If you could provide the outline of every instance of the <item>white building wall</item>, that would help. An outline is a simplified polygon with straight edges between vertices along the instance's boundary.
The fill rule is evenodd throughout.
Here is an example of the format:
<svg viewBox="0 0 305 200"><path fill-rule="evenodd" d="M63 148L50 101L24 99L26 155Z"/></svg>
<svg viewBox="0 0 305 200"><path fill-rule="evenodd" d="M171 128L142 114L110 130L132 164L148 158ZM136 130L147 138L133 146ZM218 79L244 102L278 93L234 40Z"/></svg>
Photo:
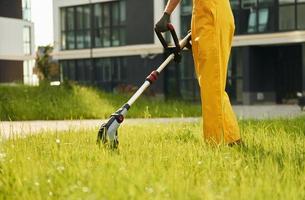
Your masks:
<svg viewBox="0 0 305 200"><path fill-rule="evenodd" d="M0 33L0 60L6 60L23 61L23 78L25 84L36 85L38 81L36 76L33 74L33 70L35 63L35 53L34 30L34 24L31 22L25 20L12 18L0 17L0 27L2 27ZM24 52L24 41L23 35L25 26L30 27L31 47L31 54L27 56Z"/></svg>
<svg viewBox="0 0 305 200"><path fill-rule="evenodd" d="M34 27L33 23L19 19L0 17L0 27L2 27L0 33L0 59L5 60L27 60L34 59L35 52L34 41ZM32 55L26 55L24 54L23 41L23 30L24 26L30 26L31 28L31 48Z"/></svg>

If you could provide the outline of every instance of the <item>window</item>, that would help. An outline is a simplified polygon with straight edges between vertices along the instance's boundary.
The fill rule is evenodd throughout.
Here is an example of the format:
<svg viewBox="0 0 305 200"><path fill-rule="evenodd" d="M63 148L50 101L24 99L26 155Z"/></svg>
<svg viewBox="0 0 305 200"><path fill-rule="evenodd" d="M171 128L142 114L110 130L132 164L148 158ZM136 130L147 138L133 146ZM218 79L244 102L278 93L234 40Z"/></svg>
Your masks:
<svg viewBox="0 0 305 200"><path fill-rule="evenodd" d="M241 53L242 53L240 48L236 47L234 48L232 48L232 49L228 65L227 81L226 86L226 91L228 94L232 103L237 104L242 102L243 100L243 65L238 61L238 57L239 59Z"/></svg>
<svg viewBox="0 0 305 200"><path fill-rule="evenodd" d="M294 4L295 2L295 0L278 0L280 5L287 4Z"/></svg>
<svg viewBox="0 0 305 200"><path fill-rule="evenodd" d="M238 34L247 34L272 32L281 31L289 31L299 29L305 30L305 0L230 0L232 10L234 15L236 26L235 32Z"/></svg>
<svg viewBox="0 0 305 200"><path fill-rule="evenodd" d="M192 0L183 0L181 3L181 13L186 14L188 14L192 13Z"/></svg>
<svg viewBox="0 0 305 200"><path fill-rule="evenodd" d="M279 30L291 30L295 29L295 5L286 5L284 6L280 6L279 9Z"/></svg>
<svg viewBox="0 0 305 200"><path fill-rule="evenodd" d="M257 0L241 0L241 5L242 9L252 9L257 7Z"/></svg>
<svg viewBox="0 0 305 200"><path fill-rule="evenodd" d="M251 33L256 32L257 23L255 22L257 21L256 10L250 10L249 18L248 23L248 31L246 32Z"/></svg>
<svg viewBox="0 0 305 200"><path fill-rule="evenodd" d="M232 0L230 1L231 5L231 7L234 11L234 9L239 9L240 3L240 1L238 0Z"/></svg>
<svg viewBox="0 0 305 200"><path fill-rule="evenodd" d="M235 21L239 24L236 25L238 33L248 33L267 32L271 32L275 30L275 25L274 10L275 0L241 0L241 8L240 10L237 6L233 12L233 14L238 16L238 20ZM246 22L248 26L244 27Z"/></svg>
<svg viewBox="0 0 305 200"><path fill-rule="evenodd" d="M125 45L126 43L126 33L125 29L126 21L126 4L125 0L110 2L106 3L94 4L94 21L95 29L94 31L95 47L105 47Z"/></svg>
<svg viewBox="0 0 305 200"><path fill-rule="evenodd" d="M259 4L259 7L272 6L273 6L275 0L258 0Z"/></svg>
<svg viewBox="0 0 305 200"><path fill-rule="evenodd" d="M61 10L61 45L62 49L76 49L89 48L91 43L90 30L91 17L90 16L90 9L89 5L84 5L86 6L79 6L75 7L63 8Z"/></svg>
<svg viewBox="0 0 305 200"><path fill-rule="evenodd" d="M190 0L184 0L182 1L181 2L181 34L182 36L186 35L188 31L189 31L191 27L192 9L192 1Z"/></svg>
<svg viewBox="0 0 305 200"><path fill-rule="evenodd" d="M106 58L102 59L97 59L96 64L97 74L97 81L100 82L107 82L111 81L111 59L109 58Z"/></svg>
<svg viewBox="0 0 305 200"><path fill-rule="evenodd" d="M60 21L61 23L61 47L62 49L66 49L67 48L66 45L66 31L65 33L66 27L66 9L61 9Z"/></svg>
<svg viewBox="0 0 305 200"><path fill-rule="evenodd" d="M67 12L66 17L66 22L65 26L66 26L65 30L66 38L66 48L69 49L74 49L75 47L75 32L74 15L74 9L73 7L71 8L67 8L66 11Z"/></svg>
<svg viewBox="0 0 305 200"><path fill-rule="evenodd" d="M300 29L305 29L305 3L301 3L303 4L297 4L297 28ZM305 0L297 0L300 2L305 2Z"/></svg>
<svg viewBox="0 0 305 200"><path fill-rule="evenodd" d="M124 66L125 66L123 58L103 58L99 59L96 59L95 62L95 79L98 85L100 83L113 82L119 82L123 80L124 78Z"/></svg>
<svg viewBox="0 0 305 200"><path fill-rule="evenodd" d="M75 29L76 37L76 48L79 49L85 48L89 48L91 44L90 29L90 22L91 24L90 15L90 8L87 4L86 6L82 6L76 7L76 31Z"/></svg>
<svg viewBox="0 0 305 200"><path fill-rule="evenodd" d="M258 31L261 32L266 32L267 30L268 21L269 15L269 9L267 8L261 8L263 9L259 9L258 22Z"/></svg>
<svg viewBox="0 0 305 200"><path fill-rule="evenodd" d="M22 11L23 19L29 21L31 21L31 4L30 0L22 0Z"/></svg>
<svg viewBox="0 0 305 200"><path fill-rule="evenodd" d="M85 5L72 7L62 8L61 11L61 49L77 49L90 48L92 43L93 47L107 47L125 45L126 41L126 33L125 29L126 21L126 4L125 0L116 1L103 3L93 4L93 6L89 5Z"/></svg>
<svg viewBox="0 0 305 200"><path fill-rule="evenodd" d="M31 27L29 26L24 26L23 31L23 42L24 54L29 55L32 53L31 48Z"/></svg>
<svg viewBox="0 0 305 200"><path fill-rule="evenodd" d="M295 29L296 22L295 17L296 12L295 11L295 0L278 0L279 2L279 12L278 10L279 16L279 30L284 30L284 31L288 30L292 30Z"/></svg>

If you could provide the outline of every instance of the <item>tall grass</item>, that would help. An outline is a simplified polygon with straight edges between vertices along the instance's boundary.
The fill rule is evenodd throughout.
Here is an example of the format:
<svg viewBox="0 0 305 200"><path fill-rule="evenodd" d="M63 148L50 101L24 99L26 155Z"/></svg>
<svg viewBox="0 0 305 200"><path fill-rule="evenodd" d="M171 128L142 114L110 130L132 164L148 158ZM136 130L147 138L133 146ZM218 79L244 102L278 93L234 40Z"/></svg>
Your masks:
<svg viewBox="0 0 305 200"><path fill-rule="evenodd" d="M74 85L70 86L51 87L47 86L33 87L19 85L17 86L0 86L0 120L38 120L73 119L87 119L106 118L126 102L130 96L126 94L112 94L103 92L97 89ZM192 103L175 101L166 101L154 98L142 97L136 102L136 106L132 107L128 117L170 117L193 116L200 116L201 112L200 105Z"/></svg>
<svg viewBox="0 0 305 200"><path fill-rule="evenodd" d="M0 151L0 199L184 199L267 199L300 200L305 198L305 117L292 120L242 121L240 125L244 142L244 146L226 147L228 146L212 147L204 143L201 136L201 129L199 124L191 123L183 123L124 125L120 130L120 146L119 151L111 151L95 146L96 130L69 131L61 133L46 133L25 138L12 137L7 141L2 142L2 147Z"/></svg>

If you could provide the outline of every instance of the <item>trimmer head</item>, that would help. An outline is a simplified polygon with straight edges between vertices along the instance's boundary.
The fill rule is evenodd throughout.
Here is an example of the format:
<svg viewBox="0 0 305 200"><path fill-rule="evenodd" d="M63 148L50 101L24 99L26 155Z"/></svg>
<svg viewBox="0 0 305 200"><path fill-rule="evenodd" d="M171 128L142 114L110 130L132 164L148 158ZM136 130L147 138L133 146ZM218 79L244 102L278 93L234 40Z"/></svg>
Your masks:
<svg viewBox="0 0 305 200"><path fill-rule="evenodd" d="M100 129L99 130L97 135L97 139L96 141L100 146L101 142L103 145L107 145L108 144L111 149L113 149L117 148L119 144L118 132L119 124L116 129L110 130L109 128L113 122L110 121L112 121L110 117L110 120L106 123L102 124Z"/></svg>
<svg viewBox="0 0 305 200"><path fill-rule="evenodd" d="M106 123L102 124L98 132L97 139L97 144L101 144L106 145L108 144L109 147L113 149L117 148L119 143L118 138L118 129L120 125L124 120L124 115L126 115L128 110L131 107L127 104L124 105L124 106L114 113L113 113L109 119Z"/></svg>
<svg viewBox="0 0 305 200"><path fill-rule="evenodd" d="M108 129L107 127L107 123L103 123L105 124L102 124L98 132L97 141L98 144L101 144L106 145L108 142L109 140L109 147L112 148L117 148L119 143L118 138L118 131L115 131L114 135L114 139L110 140L109 137Z"/></svg>

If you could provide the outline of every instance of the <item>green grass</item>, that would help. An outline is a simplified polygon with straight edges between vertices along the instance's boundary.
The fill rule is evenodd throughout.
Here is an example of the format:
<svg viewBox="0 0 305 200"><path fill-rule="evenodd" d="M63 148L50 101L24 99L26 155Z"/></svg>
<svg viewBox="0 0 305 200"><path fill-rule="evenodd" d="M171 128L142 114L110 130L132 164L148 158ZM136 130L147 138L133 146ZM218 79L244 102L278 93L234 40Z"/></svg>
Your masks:
<svg viewBox="0 0 305 200"><path fill-rule="evenodd" d="M39 120L78 119L90 119L107 118L124 104L132 96L125 94L114 94L106 93L96 89L74 85L72 86L50 87L42 86L38 87L34 87L18 85L19 86L0 86L0 120ZM177 101L165 101L161 99L142 97L136 103L137 106L133 107L129 113L128 112L129 117L137 118L138 117L178 117L201 116L201 109L199 104Z"/></svg>
<svg viewBox="0 0 305 200"><path fill-rule="evenodd" d="M195 123L123 125L120 129L120 146L119 151L111 151L104 148L98 148L95 144L96 130L71 131L60 133L47 133L21 138L13 137L3 142L0 151L0 199L164 199L267 199L300 200L305 198L305 117L291 120L245 121L239 122L245 146L226 147L228 146L212 147L204 143L200 134L200 125Z"/></svg>

